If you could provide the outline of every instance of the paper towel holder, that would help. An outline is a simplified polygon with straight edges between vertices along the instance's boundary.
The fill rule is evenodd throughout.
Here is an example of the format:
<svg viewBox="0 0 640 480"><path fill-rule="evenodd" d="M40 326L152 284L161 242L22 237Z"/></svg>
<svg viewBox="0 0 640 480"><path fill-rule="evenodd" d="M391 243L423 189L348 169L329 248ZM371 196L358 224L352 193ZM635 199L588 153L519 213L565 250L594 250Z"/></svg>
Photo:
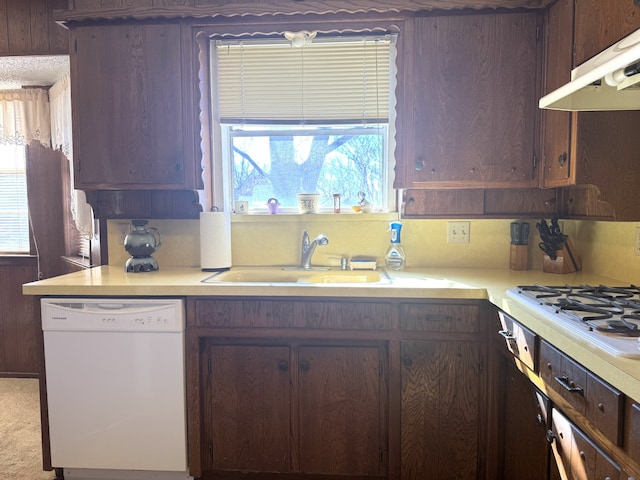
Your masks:
<svg viewBox="0 0 640 480"><path fill-rule="evenodd" d="M219 272L228 270L232 267L231 244L230 219L229 214L221 211L218 207L214 205L209 212L201 212L200 217L200 266L202 271L212 271Z"/></svg>

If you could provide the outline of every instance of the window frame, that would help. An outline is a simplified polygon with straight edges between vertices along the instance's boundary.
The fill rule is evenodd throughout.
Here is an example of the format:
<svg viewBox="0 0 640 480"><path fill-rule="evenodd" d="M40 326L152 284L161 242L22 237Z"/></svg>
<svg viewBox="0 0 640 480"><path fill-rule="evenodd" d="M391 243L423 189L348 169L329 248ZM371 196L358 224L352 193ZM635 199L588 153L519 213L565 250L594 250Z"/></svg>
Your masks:
<svg viewBox="0 0 640 480"><path fill-rule="evenodd" d="M400 53L400 41L398 25L387 21L364 16L347 23L341 22L338 28L328 18L309 26L308 20L294 17L286 17L279 23L278 19L260 20L240 25L210 23L196 28L194 34L199 51L198 70L201 118L203 122L203 128L200 133L203 155L204 190L200 192L201 201L205 210L216 209L233 212L233 194L228 162L222 161L223 145L228 144L225 135L225 129L221 128L216 110L217 94L214 84L216 77L216 65L211 60L210 48L214 48L213 39L251 37L265 32L265 25L269 26L269 35L281 37L285 30L296 31L312 29L318 33L339 35L348 34L392 34L395 38L390 52L391 66L389 89L389 104L386 145L387 165L387 212L399 212L402 191L393 188L395 173L396 124L398 93L398 60ZM287 25L280 31L274 31L273 25Z"/></svg>

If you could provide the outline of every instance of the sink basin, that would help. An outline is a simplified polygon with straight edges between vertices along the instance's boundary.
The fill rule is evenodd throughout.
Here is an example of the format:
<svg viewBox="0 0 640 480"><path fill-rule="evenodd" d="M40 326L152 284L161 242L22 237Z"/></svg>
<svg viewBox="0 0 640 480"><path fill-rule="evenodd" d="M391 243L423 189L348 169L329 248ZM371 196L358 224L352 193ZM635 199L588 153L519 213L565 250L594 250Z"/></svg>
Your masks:
<svg viewBox="0 0 640 480"><path fill-rule="evenodd" d="M291 283L304 284L356 284L391 283L390 278L383 269L371 270L349 270L312 268L308 270L284 267L234 267L229 270L211 275L202 281L206 283L236 283L269 284Z"/></svg>

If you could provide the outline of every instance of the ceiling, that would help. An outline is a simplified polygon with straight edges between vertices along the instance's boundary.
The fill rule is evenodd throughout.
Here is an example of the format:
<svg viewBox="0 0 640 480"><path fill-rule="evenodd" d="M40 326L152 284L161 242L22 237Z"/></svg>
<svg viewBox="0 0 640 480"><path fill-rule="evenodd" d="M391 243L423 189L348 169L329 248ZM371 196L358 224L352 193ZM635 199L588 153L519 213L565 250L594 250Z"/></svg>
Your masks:
<svg viewBox="0 0 640 480"><path fill-rule="evenodd" d="M69 72L69 57L66 55L59 55L49 56L39 55L37 56L14 56L0 57L0 89L7 89L20 88L23 86L48 86L53 84L65 74Z"/></svg>

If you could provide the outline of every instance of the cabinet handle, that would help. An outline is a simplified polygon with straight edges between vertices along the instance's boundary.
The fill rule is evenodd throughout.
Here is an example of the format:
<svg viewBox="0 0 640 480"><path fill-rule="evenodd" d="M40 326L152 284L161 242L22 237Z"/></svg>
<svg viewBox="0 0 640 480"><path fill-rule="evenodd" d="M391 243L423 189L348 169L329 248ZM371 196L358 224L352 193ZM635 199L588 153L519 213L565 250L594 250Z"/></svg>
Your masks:
<svg viewBox="0 0 640 480"><path fill-rule="evenodd" d="M415 203L415 199L414 197L410 197L407 201L407 205L409 206L413 206Z"/></svg>
<svg viewBox="0 0 640 480"><path fill-rule="evenodd" d="M305 360L302 360L299 365L301 370L305 372L309 370L310 366L309 362Z"/></svg>
<svg viewBox="0 0 640 480"><path fill-rule="evenodd" d="M288 369L288 361L284 360L280 360L279 362L278 360L278 369L283 372L286 372Z"/></svg>
<svg viewBox="0 0 640 480"><path fill-rule="evenodd" d="M416 160L414 167L416 171L420 171L424 169L425 163L424 165L424 161L420 160Z"/></svg>
<svg viewBox="0 0 640 480"><path fill-rule="evenodd" d="M546 433L546 439L549 444L552 444L555 440L557 438L556 436L550 428Z"/></svg>
<svg viewBox="0 0 640 480"><path fill-rule="evenodd" d="M567 154L568 153L564 152L558 157L558 162L560 166L564 166L567 160Z"/></svg>
<svg viewBox="0 0 640 480"><path fill-rule="evenodd" d="M184 168L182 163L177 163L175 166L175 171L178 172L182 172Z"/></svg>
<svg viewBox="0 0 640 480"><path fill-rule="evenodd" d="M508 330L499 330L498 332L505 340L510 341L515 341L516 339L516 337Z"/></svg>
<svg viewBox="0 0 640 480"><path fill-rule="evenodd" d="M566 390L572 393L577 393L583 396L583 388L574 384L573 381L569 380L567 376L565 375L559 377L555 377L555 380Z"/></svg>
<svg viewBox="0 0 640 480"><path fill-rule="evenodd" d="M401 360L403 365L406 366L411 366L412 364L412 360L410 356L406 354L402 356Z"/></svg>

